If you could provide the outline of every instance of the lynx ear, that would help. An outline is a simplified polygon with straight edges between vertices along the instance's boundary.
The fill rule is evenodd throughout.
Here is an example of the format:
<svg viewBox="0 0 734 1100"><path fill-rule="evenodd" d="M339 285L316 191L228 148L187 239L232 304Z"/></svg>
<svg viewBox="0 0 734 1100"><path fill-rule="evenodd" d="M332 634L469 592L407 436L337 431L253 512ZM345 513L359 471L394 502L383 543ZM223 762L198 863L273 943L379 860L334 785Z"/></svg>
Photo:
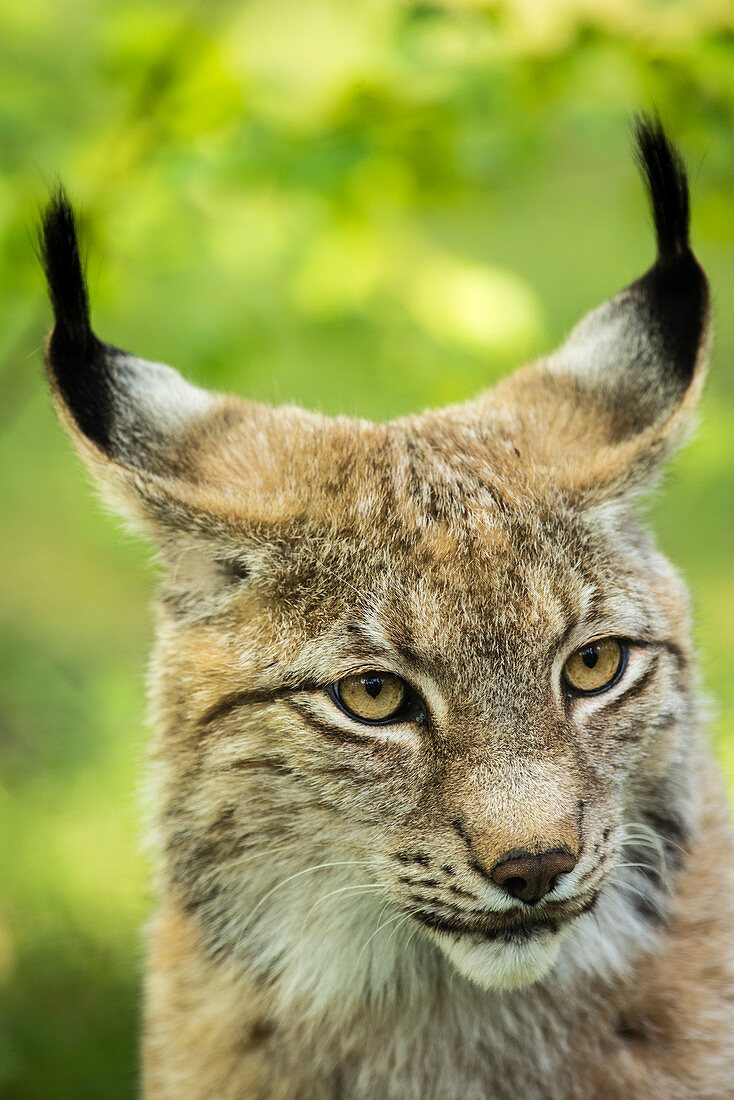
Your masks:
<svg viewBox="0 0 734 1100"><path fill-rule="evenodd" d="M145 361L100 341L91 329L88 297L81 263L74 213L64 193L60 189L51 199L43 214L41 229L41 254L56 322L47 345L46 364L59 413L82 455L118 509L130 518L146 520L165 500L191 503L196 476L190 465L187 444L191 435L221 400L190 384L170 367Z"/></svg>
<svg viewBox="0 0 734 1100"><path fill-rule="evenodd" d="M689 247L689 196L684 164L658 122L641 119L636 124L636 151L650 197L657 240L657 260L647 273L587 316L575 328L566 342L548 359L515 375L497 394L500 406L515 413L535 461L568 487L600 497L618 494L629 488L644 487L662 461L684 440L691 427L705 369L709 324L708 280Z"/></svg>

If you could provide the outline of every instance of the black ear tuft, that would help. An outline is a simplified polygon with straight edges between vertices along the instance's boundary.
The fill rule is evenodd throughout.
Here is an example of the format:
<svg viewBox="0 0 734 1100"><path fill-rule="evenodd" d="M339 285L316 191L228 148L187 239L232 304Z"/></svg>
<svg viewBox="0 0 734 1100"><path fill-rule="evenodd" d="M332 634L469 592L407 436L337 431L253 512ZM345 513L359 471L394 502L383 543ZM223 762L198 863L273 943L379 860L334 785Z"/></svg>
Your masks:
<svg viewBox="0 0 734 1100"><path fill-rule="evenodd" d="M42 214L40 233L41 258L48 285L49 294L53 308L58 336L70 344L85 348L92 338L87 292L79 249L75 215L64 189L59 187L52 195Z"/></svg>
<svg viewBox="0 0 734 1100"><path fill-rule="evenodd" d="M659 120L639 115L635 122L636 152L649 193L655 225L658 254L655 263L646 274L632 286L640 305L640 319L647 312L646 326L661 362L665 363L669 385L681 395L690 383L708 330L709 296L707 280L689 245L689 193L685 166L679 153L667 136Z"/></svg>
<svg viewBox="0 0 734 1100"><path fill-rule="evenodd" d="M680 155L668 138L659 120L640 115L635 119L634 128L637 156L649 193L654 220L658 251L658 262L662 264L673 261L689 251L689 193L685 167Z"/></svg>
<svg viewBox="0 0 734 1100"><path fill-rule="evenodd" d="M47 365L64 401L84 435L105 450L109 450L111 418L111 384L107 362L109 350L96 337L91 329L88 297L79 248L76 221L73 209L63 189L59 187L52 195L41 216L40 237L40 253L56 322L47 349Z"/></svg>

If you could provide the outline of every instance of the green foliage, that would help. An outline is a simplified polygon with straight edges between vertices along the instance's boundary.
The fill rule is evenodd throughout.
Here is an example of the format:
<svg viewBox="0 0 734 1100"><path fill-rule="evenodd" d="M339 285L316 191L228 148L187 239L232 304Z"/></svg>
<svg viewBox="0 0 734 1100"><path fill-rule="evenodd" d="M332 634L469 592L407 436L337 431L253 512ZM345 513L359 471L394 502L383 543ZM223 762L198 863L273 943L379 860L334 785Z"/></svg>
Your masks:
<svg viewBox="0 0 734 1100"><path fill-rule="evenodd" d="M210 0L206 5L167 0L27 0L0 7L0 130L4 167L0 188L0 501L3 519L0 583L0 1097L117 1098L134 1096L139 930L146 908L136 792L143 749L143 671L149 631L146 603L154 582L143 551L89 500L85 480L53 418L39 363L49 316L29 233L48 186L60 175L84 213L96 329L107 339L147 357L171 362L199 382L261 399L380 417L467 397L516 363L552 346L581 314L642 271L652 259L652 237L628 150L629 113L655 106L684 148L691 168L696 246L712 277L717 304L717 346L701 434L676 463L653 515L663 543L692 584L706 687L719 703L713 727L720 758L734 783L734 679L731 675L734 586L731 569L734 378L734 248L734 19L725 0L444 0Z"/></svg>

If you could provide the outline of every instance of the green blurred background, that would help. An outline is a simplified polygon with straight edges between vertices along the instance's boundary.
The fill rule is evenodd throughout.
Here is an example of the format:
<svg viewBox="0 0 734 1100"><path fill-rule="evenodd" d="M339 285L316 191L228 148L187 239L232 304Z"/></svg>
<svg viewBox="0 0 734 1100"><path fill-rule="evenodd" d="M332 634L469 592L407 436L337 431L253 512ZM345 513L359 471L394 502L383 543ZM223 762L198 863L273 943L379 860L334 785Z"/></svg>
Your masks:
<svg viewBox="0 0 734 1100"><path fill-rule="evenodd" d="M144 748L144 677L151 630L147 606L156 579L146 553L92 500L87 481L54 419L40 364L49 313L32 244L37 205L59 175L82 210L96 328L104 338L149 358L171 362L195 381L264 400L384 417L470 396L515 364L554 346L580 315L645 270L654 255L647 211L627 146L630 112L656 107L685 151L692 177L695 245L711 276L715 294L717 340L701 432L675 464L651 511L662 542L692 586L704 684L714 701L712 731L730 786L734 783L734 679L731 673L734 582L730 565L734 437L734 16L729 0L506 0L499 2L410 3L393 0L212 0L199 4L157 0L26 0L0 9L0 654L0 1097L111 1100L135 1095L141 928L148 906L137 791Z"/></svg>

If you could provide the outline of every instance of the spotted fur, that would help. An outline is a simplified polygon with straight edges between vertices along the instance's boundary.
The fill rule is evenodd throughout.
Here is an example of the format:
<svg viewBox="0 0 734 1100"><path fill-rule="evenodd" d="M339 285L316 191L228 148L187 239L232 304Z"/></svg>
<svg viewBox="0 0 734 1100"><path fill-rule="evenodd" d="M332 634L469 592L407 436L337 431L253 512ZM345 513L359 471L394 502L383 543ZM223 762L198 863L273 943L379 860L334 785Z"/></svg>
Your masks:
<svg viewBox="0 0 734 1100"><path fill-rule="evenodd" d="M165 366L146 363L100 342L92 331L73 214L63 193L53 197L44 220L44 257L56 319L46 362L60 415L109 499L156 542L164 563L152 673L151 829L159 902L149 930L144 1043L144 1092L152 1100L364 1100L710 1098L730 1096L734 1071L733 859L724 798L702 730L685 588L640 522L634 506L690 429L704 373L708 338L708 283L688 244L688 189L682 162L657 123L641 121L636 142L653 208L659 256L646 274L582 321L559 351L464 405L379 424L257 405L198 391ZM364 726L341 712L325 689L347 674L366 669L391 670L422 696L425 708L392 726ZM563 662L592 638L626 638L630 662L617 684L601 695L576 698L563 688ZM539 903L526 903L497 886L497 866L549 848L574 862Z"/></svg>

